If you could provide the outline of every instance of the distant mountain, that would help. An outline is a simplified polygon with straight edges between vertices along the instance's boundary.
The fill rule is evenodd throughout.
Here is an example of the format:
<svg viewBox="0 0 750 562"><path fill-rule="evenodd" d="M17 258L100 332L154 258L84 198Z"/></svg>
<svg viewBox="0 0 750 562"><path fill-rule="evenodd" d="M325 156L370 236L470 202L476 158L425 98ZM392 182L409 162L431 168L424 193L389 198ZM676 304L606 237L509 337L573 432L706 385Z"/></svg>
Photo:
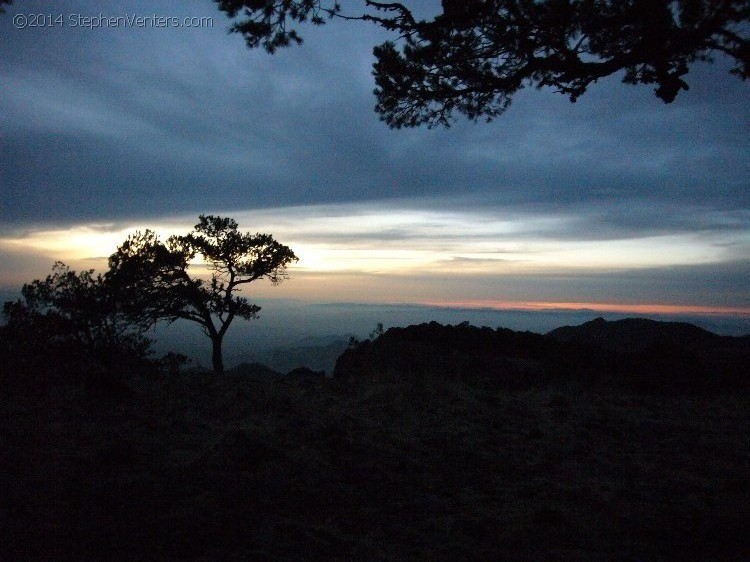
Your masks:
<svg viewBox="0 0 750 562"><path fill-rule="evenodd" d="M282 373L263 364L259 363L242 363L225 371L229 375L238 375L260 377L270 377L281 376Z"/></svg>
<svg viewBox="0 0 750 562"><path fill-rule="evenodd" d="M309 337L284 347L277 347L242 356L241 360L246 363L262 363L279 372L286 373L298 367L306 367L314 371L325 371L328 375L332 373L336 360L347 347L349 340L348 336L333 336Z"/></svg>
<svg viewBox="0 0 750 562"><path fill-rule="evenodd" d="M689 323L656 321L642 318L633 318L611 321L607 321L600 317L578 326L564 326L550 331L547 335L558 341L597 345L606 349L625 352L641 352L656 346L668 345L687 348L702 347L713 347L727 341L726 337L719 336L709 331Z"/></svg>

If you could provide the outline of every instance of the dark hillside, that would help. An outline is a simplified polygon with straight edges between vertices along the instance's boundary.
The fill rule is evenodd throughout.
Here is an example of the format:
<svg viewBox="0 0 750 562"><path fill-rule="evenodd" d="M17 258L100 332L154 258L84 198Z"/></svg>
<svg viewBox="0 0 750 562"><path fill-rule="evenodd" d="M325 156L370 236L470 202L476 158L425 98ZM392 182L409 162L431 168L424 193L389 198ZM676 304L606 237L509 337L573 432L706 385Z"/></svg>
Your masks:
<svg viewBox="0 0 750 562"><path fill-rule="evenodd" d="M663 322L639 318L610 321L599 318L578 326L565 326L549 332L548 336L562 342L593 346L614 352L618 355L620 364L630 372L630 377L642 388L655 385L655 388L681 388L688 391L722 388L737 389L750 387L750 336L738 337L720 336L689 323Z"/></svg>
<svg viewBox="0 0 750 562"><path fill-rule="evenodd" d="M381 377L391 374L398 377L417 377L427 374L431 376L441 375L466 381L504 388L524 388L571 376L573 372L590 372L608 358L589 354L580 354L579 346L560 343L539 334L502 329L478 328L465 323L453 326L433 322L402 328L391 328L374 340L365 340L346 350L338 359L333 377L344 379L358 379L373 375Z"/></svg>
<svg viewBox="0 0 750 562"><path fill-rule="evenodd" d="M336 378L355 380L373 376L418 378L426 373L458 379L491 388L530 388L558 382L575 382L592 386L605 386L636 391L687 393L748 388L750 384L750 349L747 338L721 337L690 324L664 323L641 319L610 322L598 319L580 326L560 328L545 336L528 332L516 332L506 329L479 328L466 324L444 326L435 322L401 328L391 328L376 339L359 342L339 356L334 372Z"/></svg>
<svg viewBox="0 0 750 562"><path fill-rule="evenodd" d="M77 369L48 372L40 368L54 359L0 371L4 390L0 403L0 512L1 560L570 560L750 560L750 440L750 394L746 386L690 387L684 371L691 365L680 350L657 359L525 332L432 323L389 330L352 346L340 357L334 379L302 366L283 375L257 364L242 365L222 376L153 366L110 372L101 363L80 364Z"/></svg>
<svg viewBox="0 0 750 562"><path fill-rule="evenodd" d="M354 384L323 377L216 376L196 373L172 377L125 377L117 388L92 394L84 387L56 383L41 391L5 393L0 426L2 560L539 560L702 560L747 561L750 550L748 469L750 465L750 405L747 394L729 393L704 397L662 397L588 388L571 384L523 390L498 390L440 376L425 376L419 384L405 376L382 380L375 376Z"/></svg>

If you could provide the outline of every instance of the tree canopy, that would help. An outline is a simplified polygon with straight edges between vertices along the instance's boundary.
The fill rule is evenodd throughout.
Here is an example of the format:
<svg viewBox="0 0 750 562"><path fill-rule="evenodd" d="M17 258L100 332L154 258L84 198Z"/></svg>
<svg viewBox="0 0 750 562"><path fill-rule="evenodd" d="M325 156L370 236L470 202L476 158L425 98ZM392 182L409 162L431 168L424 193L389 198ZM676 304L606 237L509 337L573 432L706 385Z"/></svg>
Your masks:
<svg viewBox="0 0 750 562"><path fill-rule="evenodd" d="M667 104L689 87L686 76L695 61L711 61L716 54L727 56L735 64L730 72L742 79L748 78L750 5L746 0L442 0L442 12L430 20L417 19L408 3L365 1L362 14L346 15L337 1L315 0L216 0L220 10L236 21L230 31L242 34L250 48L262 47L272 54L277 48L303 41L294 23L324 24L327 17L368 21L394 33L394 39L374 48L375 109L391 128L449 125L457 112L472 120L496 118L508 108L515 93L527 86L548 87L576 101L593 82L621 72L625 83L655 85L655 94Z"/></svg>
<svg viewBox="0 0 750 562"><path fill-rule="evenodd" d="M87 361L97 363L109 369L115 369L128 365L145 364L150 354L150 340L144 336L144 331L127 320L121 307L118 293L107 277L90 270L76 272L61 262L55 262L52 273L43 280L37 279L23 286L21 299L6 302L2 310L7 323L0 328L0 338L3 348L3 355L22 371L31 371L41 368L48 371L67 372L81 368Z"/></svg>
<svg viewBox="0 0 750 562"><path fill-rule="evenodd" d="M287 278L286 265L298 259L291 249L274 240L272 235L243 233L239 231L237 222L230 218L201 215L193 231L183 236L172 236L164 244L153 231L139 232L129 237L109 259L109 277L124 297L126 312L133 322L143 327L152 325L160 320L171 322L181 319L198 323L212 342L212 360L214 371L218 374L223 373L222 340L235 317L254 319L261 308L237 294L243 285L265 278L276 284ZM210 280L189 273L193 260L201 255L210 273Z"/></svg>

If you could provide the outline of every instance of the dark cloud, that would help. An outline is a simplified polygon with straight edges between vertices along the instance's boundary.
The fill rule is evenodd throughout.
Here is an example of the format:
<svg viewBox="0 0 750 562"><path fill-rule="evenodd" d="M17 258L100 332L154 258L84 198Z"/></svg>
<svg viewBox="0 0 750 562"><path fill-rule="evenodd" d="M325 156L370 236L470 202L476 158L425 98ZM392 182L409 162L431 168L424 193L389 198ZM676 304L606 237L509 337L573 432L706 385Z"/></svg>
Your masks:
<svg viewBox="0 0 750 562"><path fill-rule="evenodd" d="M371 47L386 37L380 30L360 23L336 23L307 31L305 44L271 56L246 49L240 37L227 34L228 20L208 1L150 3L147 13L140 3L121 3L115 8L92 2L62 2L54 7L54 14L203 16L213 18L212 29L13 29L13 13L50 13L49 4L31 1L15 4L0 20L0 70L4 86L0 104L4 158L2 220L65 222L202 211L208 208L248 208L401 198L472 197L508 208L532 207L588 214L588 207L612 205L621 220L631 206L639 210L626 222L631 228L660 229L658 222L640 211L664 205L671 213L698 206L711 210L748 209L748 149L748 87L726 73L726 63L697 66L691 73L692 89L670 106L657 101L648 87L621 86L618 76L599 83L575 105L551 91L523 91L508 113L490 125L459 122L450 130L389 131L372 111Z"/></svg>

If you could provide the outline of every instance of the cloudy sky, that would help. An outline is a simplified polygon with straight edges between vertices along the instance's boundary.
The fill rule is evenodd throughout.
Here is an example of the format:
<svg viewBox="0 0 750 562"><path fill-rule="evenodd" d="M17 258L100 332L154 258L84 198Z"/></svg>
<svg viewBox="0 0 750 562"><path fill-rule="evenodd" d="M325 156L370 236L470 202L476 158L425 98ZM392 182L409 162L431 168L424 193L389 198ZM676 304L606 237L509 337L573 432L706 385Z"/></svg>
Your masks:
<svg viewBox="0 0 750 562"><path fill-rule="evenodd" d="M694 67L687 79L692 88L670 105L662 104L648 87L623 86L617 77L601 81L575 104L549 90L524 90L497 122L472 124L459 119L451 129L389 130L373 111L372 47L388 36L363 22L331 23L321 28L302 28L305 44L272 55L247 49L241 36L226 33L231 22L208 0L100 3L91 1L46 2L17 0L0 19L0 287L11 288L47 273L58 258L75 267L103 267L107 255L134 229L150 227L164 234L189 231L200 212L233 216L246 230L267 232L294 249L301 259L287 284L254 287L255 295L323 302L387 302L531 308L587 308L641 312L717 311L750 317L750 85L727 74L728 61ZM200 26L87 28L85 18L114 17L206 18ZM33 18L35 13L51 15L54 26L20 28L18 16ZM440 2L418 2L426 15L437 11Z"/></svg>

